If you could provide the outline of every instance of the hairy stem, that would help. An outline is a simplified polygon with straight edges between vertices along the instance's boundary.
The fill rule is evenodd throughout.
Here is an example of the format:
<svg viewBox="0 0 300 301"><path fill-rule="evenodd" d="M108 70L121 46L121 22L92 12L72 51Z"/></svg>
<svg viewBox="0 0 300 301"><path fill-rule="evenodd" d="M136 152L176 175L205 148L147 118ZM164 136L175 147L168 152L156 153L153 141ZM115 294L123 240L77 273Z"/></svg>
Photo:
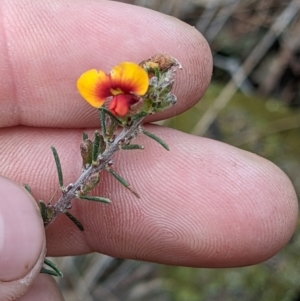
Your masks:
<svg viewBox="0 0 300 301"><path fill-rule="evenodd" d="M124 127L122 131L110 144L107 150L104 151L104 153L98 156L98 165L92 165L86 170L82 173L74 184L70 184L65 186L71 188L68 190L62 190L62 195L53 207L54 212L50 220L45 223L45 228L49 227L49 226L56 218L59 215L66 212L66 210L70 208L72 199L76 197L76 193L80 188L83 183L88 179L90 175L101 171L105 169L113 154L120 149L120 143L125 140L130 141L135 134L139 132L139 127L144 117L134 120L132 124L128 127Z"/></svg>

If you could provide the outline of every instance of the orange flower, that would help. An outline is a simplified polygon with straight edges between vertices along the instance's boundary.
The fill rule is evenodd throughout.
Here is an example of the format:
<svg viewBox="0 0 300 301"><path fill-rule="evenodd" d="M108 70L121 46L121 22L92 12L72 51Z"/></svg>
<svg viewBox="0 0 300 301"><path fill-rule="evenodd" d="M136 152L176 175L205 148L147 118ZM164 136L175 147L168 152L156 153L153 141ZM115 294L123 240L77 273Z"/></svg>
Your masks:
<svg viewBox="0 0 300 301"><path fill-rule="evenodd" d="M101 107L108 97L112 97L109 107L113 114L120 116L124 116L128 113L130 106L139 101L139 97L145 94L148 90L149 80L147 72L143 68L136 64L131 62L123 62L116 66L111 70L110 74L106 74L102 71L98 71L94 69L87 71L80 76L77 82L77 89L84 99L91 105L97 108Z"/></svg>

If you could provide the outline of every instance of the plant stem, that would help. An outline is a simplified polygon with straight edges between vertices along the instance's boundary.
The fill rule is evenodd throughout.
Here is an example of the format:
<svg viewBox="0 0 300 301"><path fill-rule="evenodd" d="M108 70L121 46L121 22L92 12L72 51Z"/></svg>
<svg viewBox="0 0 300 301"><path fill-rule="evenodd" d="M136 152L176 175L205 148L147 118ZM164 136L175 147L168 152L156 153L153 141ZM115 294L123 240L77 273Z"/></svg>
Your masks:
<svg viewBox="0 0 300 301"><path fill-rule="evenodd" d="M76 197L76 193L83 183L88 179L90 175L105 169L113 154L120 149L120 142L126 140L132 140L135 135L132 135L139 132L139 127L141 123L145 117L142 117L133 121L129 127L124 127L121 133L115 138L113 142L111 142L107 150L105 150L103 154L98 156L98 160L99 164L95 166L92 165L80 175L76 182L73 184L71 189L67 191L63 191L62 195L53 207L54 213L51 220L45 223L45 228L49 227L49 226L56 218L59 214L65 213L68 208L70 208L72 199ZM66 186L71 186L70 184Z"/></svg>

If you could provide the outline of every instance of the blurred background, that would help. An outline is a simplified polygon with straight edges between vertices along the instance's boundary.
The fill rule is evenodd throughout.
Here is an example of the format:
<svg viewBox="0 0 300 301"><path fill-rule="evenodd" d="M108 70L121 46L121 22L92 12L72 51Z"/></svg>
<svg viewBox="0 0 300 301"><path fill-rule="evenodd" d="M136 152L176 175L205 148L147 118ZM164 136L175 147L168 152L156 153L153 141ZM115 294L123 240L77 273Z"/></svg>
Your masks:
<svg viewBox="0 0 300 301"><path fill-rule="evenodd" d="M214 69L212 83L201 102L184 114L164 121L164 125L186 132L216 139L255 153L272 161L287 173L300 196L300 27L300 1L285 0L129 0L124 2L146 7L178 18L196 27L208 40L214 56ZM252 267L214 270L173 267L113 258L101 254L53 259L64 273L64 278L57 278L67 301L85 300L132 301L139 300L152 301L220 301L232 300L259 301L300 301L300 236L298 230L288 244L278 255L263 263Z"/></svg>

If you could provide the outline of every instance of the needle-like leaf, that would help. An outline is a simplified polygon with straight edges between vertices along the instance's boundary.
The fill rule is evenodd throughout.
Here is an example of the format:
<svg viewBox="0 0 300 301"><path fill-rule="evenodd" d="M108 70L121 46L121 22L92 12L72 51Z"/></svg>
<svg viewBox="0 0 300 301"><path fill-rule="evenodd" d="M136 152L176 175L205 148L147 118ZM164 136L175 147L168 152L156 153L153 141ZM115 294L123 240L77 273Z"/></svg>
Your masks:
<svg viewBox="0 0 300 301"><path fill-rule="evenodd" d="M61 165L59 157L57 151L54 146L51 146L51 149L55 160L57 171L59 183L61 190L63 187L63 177Z"/></svg>
<svg viewBox="0 0 300 301"><path fill-rule="evenodd" d="M136 192L131 188L129 183L118 174L111 168L106 169L108 170L110 174L114 177L124 186L129 190L138 198L140 198L139 194Z"/></svg>
<svg viewBox="0 0 300 301"><path fill-rule="evenodd" d="M157 142L167 150L169 151L169 147L168 146L162 139L151 133L142 129L141 133L142 132L145 135L154 140Z"/></svg>
<svg viewBox="0 0 300 301"><path fill-rule="evenodd" d="M44 264L51 268L51 270L47 269L43 267L42 268L40 272L43 273L44 273L54 276L61 276L62 278L63 274L58 268L55 264L46 258L44 260Z"/></svg>
<svg viewBox="0 0 300 301"><path fill-rule="evenodd" d="M102 197L94 196L81 196L78 198L85 200L93 201L98 202L107 203L111 203L110 199Z"/></svg>
<svg viewBox="0 0 300 301"><path fill-rule="evenodd" d="M83 226L72 214L68 212L64 212L67 217L77 226L80 231L84 231L84 227Z"/></svg>

